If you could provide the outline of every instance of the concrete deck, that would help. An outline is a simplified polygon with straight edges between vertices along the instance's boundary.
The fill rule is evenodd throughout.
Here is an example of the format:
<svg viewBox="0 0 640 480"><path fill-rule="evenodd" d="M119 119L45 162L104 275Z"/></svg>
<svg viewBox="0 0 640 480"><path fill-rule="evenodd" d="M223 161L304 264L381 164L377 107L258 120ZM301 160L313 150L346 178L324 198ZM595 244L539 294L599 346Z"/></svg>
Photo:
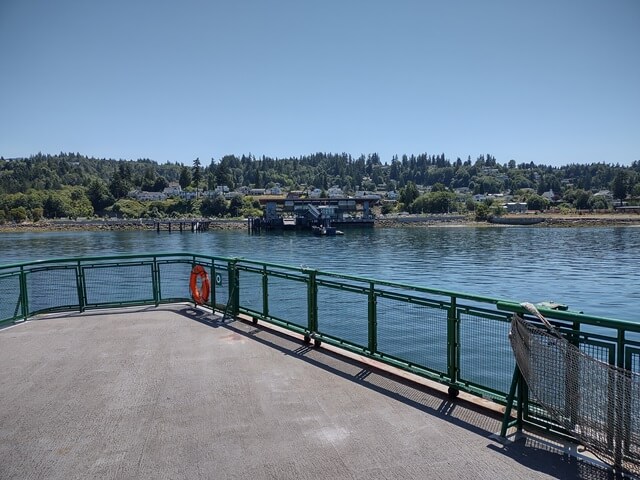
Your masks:
<svg viewBox="0 0 640 480"><path fill-rule="evenodd" d="M462 399L453 401L438 391L408 381L323 348L307 348L298 339L259 325L237 321L225 324L213 319L211 314L184 305L46 317L0 330L0 479L135 479L421 479L612 478L608 470L572 456L532 436L504 446L489 437L500 429L500 417Z"/></svg>

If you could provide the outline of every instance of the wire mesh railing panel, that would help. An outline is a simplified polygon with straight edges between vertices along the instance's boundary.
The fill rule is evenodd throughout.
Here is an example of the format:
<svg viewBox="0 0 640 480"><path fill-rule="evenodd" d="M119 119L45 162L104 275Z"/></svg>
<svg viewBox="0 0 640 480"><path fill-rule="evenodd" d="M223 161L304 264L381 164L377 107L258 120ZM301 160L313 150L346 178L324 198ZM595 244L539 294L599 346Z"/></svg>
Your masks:
<svg viewBox="0 0 640 480"><path fill-rule="evenodd" d="M632 372L640 374L640 349L633 347L627 347L626 354L628 359L626 363L626 368Z"/></svg>
<svg viewBox="0 0 640 480"><path fill-rule="evenodd" d="M626 437L625 440L627 448L626 454L635 460L635 471L640 473L640 418L637 414L640 410L640 381L630 382L630 389L628 397L628 408L626 417L629 423L629 430L625 433Z"/></svg>
<svg viewBox="0 0 640 480"><path fill-rule="evenodd" d="M187 261L170 261L166 262L158 262L158 268L160 281L159 286L160 300L187 299L192 298L189 287L192 265L192 263Z"/></svg>
<svg viewBox="0 0 640 480"><path fill-rule="evenodd" d="M459 312L460 323L459 330L459 377L461 381L466 382L506 395L508 393L515 364L508 338L510 323L502 318L472 311L472 312Z"/></svg>
<svg viewBox="0 0 640 480"><path fill-rule="evenodd" d="M19 272L12 274L0 276L0 323L7 321L15 320L21 317L20 276Z"/></svg>
<svg viewBox="0 0 640 480"><path fill-rule="evenodd" d="M308 326L308 283L303 279L284 278L272 275L268 275L268 308L269 316L298 326L304 328Z"/></svg>
<svg viewBox="0 0 640 480"><path fill-rule="evenodd" d="M441 373L447 373L447 310L441 308L407 302L406 300L378 297L377 302L377 350L381 353L393 356L401 360Z"/></svg>
<svg viewBox="0 0 640 480"><path fill-rule="evenodd" d="M615 363L616 346L615 343L594 342L587 339L580 341L579 348L583 353L605 363Z"/></svg>
<svg viewBox="0 0 640 480"><path fill-rule="evenodd" d="M249 270L239 270L240 284L239 295L240 307L262 314L264 309L263 306L263 288L262 281L263 277L262 272L251 271Z"/></svg>
<svg viewBox="0 0 640 480"><path fill-rule="evenodd" d="M76 309L80 306L79 301L77 279L77 269L74 267L48 267L50 268L33 270L29 271L26 278L28 291L28 301L30 313L35 313L52 310L61 309Z"/></svg>
<svg viewBox="0 0 640 480"><path fill-rule="evenodd" d="M231 302L230 294L232 289L229 286L229 272L227 264L218 263L214 263L212 272L211 287L211 303L216 309L224 311Z"/></svg>
<svg viewBox="0 0 640 480"><path fill-rule="evenodd" d="M125 264L109 266L89 267L83 267L86 290L86 306L92 306L114 304L152 303L154 300L152 263L138 264Z"/></svg>
<svg viewBox="0 0 640 480"><path fill-rule="evenodd" d="M320 285L318 286L317 301L318 329L319 333L329 335L346 341L354 345L364 348L368 348L368 296L366 292L345 290Z"/></svg>
<svg viewBox="0 0 640 480"><path fill-rule="evenodd" d="M630 394L628 399L629 404L627 417L630 425L629 430L628 448L629 454L636 458L640 458L640 415L636 414L640 411L640 382L633 382L631 385ZM626 352L626 368L635 374L640 374L640 348L634 347L627 347Z"/></svg>

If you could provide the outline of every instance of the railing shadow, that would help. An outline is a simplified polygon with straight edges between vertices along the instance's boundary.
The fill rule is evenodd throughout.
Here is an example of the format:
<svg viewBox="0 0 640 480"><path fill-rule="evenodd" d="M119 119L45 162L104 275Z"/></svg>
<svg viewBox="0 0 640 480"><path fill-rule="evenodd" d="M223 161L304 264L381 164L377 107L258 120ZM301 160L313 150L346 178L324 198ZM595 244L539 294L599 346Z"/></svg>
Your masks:
<svg viewBox="0 0 640 480"><path fill-rule="evenodd" d="M223 328L265 346L368 389L485 438L489 438L500 430L502 415L464 398L451 398L447 394L429 386L417 383L372 365L339 353L333 349L317 348L303 343L295 334L282 332L262 323L254 324L250 321L242 319L233 319L222 321L220 317L188 306L177 311L186 317L213 328ZM607 480L621 478L630 478L586 457L573 455L563 444L544 441L534 435L526 435L516 441L499 442L492 440L486 448L496 451L530 469L558 478L574 478L594 480Z"/></svg>

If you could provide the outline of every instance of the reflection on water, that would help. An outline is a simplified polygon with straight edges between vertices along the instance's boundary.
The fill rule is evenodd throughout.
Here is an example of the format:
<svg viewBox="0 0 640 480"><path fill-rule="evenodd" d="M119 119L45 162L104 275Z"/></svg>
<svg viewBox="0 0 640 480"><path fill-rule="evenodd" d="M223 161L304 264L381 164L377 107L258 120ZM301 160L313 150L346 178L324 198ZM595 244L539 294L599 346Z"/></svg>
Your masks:
<svg viewBox="0 0 640 480"><path fill-rule="evenodd" d="M192 252L222 256L239 257L298 266L303 265L319 269L520 301L554 300L589 314L639 321L640 285L638 262L640 255L640 229L630 227L610 228L431 227L413 228L349 230L341 237L317 237L305 232L285 232L249 235L244 231L213 231L197 234L144 231L122 232L50 232L0 234L0 263L49 258L127 253L173 252Z"/></svg>

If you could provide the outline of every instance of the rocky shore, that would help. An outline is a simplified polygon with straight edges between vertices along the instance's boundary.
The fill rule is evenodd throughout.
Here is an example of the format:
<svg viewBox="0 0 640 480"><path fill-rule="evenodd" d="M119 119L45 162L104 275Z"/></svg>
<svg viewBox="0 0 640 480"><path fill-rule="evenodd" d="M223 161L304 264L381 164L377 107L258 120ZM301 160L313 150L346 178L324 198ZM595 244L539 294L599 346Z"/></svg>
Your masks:
<svg viewBox="0 0 640 480"><path fill-rule="evenodd" d="M0 224L0 232L26 232L49 231L116 231L139 230L148 230L152 231L156 229L156 220L134 219L129 220L123 219L110 219L108 220L47 220L36 222L10 223ZM209 230L234 230L247 228L245 220L214 219L209 221ZM189 224L195 219L172 219L173 223L182 221ZM161 230L167 230L167 225L161 225Z"/></svg>
<svg viewBox="0 0 640 480"><path fill-rule="evenodd" d="M0 233L5 232L69 231L115 231L138 230L156 230L156 224L155 220L137 219L111 219L107 220L46 220L37 222L11 223L0 224ZM545 221L535 225L528 226L528 228L563 227L600 227L623 226L640 226L640 214L621 214L567 215L553 214L543 216ZM461 215L411 215L407 216L390 216L376 219L375 228L420 227L445 227L464 226L505 227L500 225L474 221L473 217ZM238 219L209 219L209 230L239 230L248 228L245 220ZM194 219L183 219L181 220L189 223ZM167 226L161 226L161 230L166 230ZM172 219L180 223L181 219Z"/></svg>

